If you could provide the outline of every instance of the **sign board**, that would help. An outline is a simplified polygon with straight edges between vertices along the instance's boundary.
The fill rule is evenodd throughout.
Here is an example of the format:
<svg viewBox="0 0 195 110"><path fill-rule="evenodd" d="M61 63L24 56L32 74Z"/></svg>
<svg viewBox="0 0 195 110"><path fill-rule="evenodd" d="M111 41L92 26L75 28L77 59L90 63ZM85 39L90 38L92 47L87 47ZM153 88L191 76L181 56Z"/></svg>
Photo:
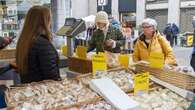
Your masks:
<svg viewBox="0 0 195 110"><path fill-rule="evenodd" d="M92 56L92 64L93 76L96 76L96 74L100 74L102 72L106 72L107 68L106 60L106 56L105 53L103 53L99 52L99 53Z"/></svg>
<svg viewBox="0 0 195 110"><path fill-rule="evenodd" d="M193 44L193 35L188 35L187 38L187 46L192 46Z"/></svg>
<svg viewBox="0 0 195 110"><path fill-rule="evenodd" d="M67 56L67 46L66 45L62 45L61 47L61 51L62 55Z"/></svg>
<svg viewBox="0 0 195 110"><path fill-rule="evenodd" d="M108 4L108 0L98 0L98 6L104 6Z"/></svg>
<svg viewBox="0 0 195 110"><path fill-rule="evenodd" d="M136 74L134 77L134 95L141 95L143 93L147 93L149 89L149 72L145 72L145 73Z"/></svg>
<svg viewBox="0 0 195 110"><path fill-rule="evenodd" d="M118 56L118 59L120 63L120 65L126 67L124 68L128 68L129 62L129 55L125 54L122 54Z"/></svg>
<svg viewBox="0 0 195 110"><path fill-rule="evenodd" d="M76 50L76 54L79 58L84 59L88 58L87 57L87 48L83 46L77 46Z"/></svg>

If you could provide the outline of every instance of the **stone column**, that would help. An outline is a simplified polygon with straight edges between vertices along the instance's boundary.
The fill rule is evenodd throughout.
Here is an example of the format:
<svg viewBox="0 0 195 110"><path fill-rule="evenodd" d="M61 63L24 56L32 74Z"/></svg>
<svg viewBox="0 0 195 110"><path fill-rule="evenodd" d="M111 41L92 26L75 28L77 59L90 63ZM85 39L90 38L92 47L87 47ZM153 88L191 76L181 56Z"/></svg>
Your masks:
<svg viewBox="0 0 195 110"><path fill-rule="evenodd" d="M179 24L180 12L180 0L168 0L168 23L175 23L178 27L180 23Z"/></svg>
<svg viewBox="0 0 195 110"><path fill-rule="evenodd" d="M72 16L76 18L82 18L87 16L89 15L88 12L89 7L88 9L89 5L88 0L72 0Z"/></svg>
<svg viewBox="0 0 195 110"><path fill-rule="evenodd" d="M89 15L95 15L97 12L97 0L88 0L89 6L89 10L88 8Z"/></svg>
<svg viewBox="0 0 195 110"><path fill-rule="evenodd" d="M113 17L117 20L119 21L119 12L118 8L119 4L118 0L112 0L111 10L113 10L111 12Z"/></svg>
<svg viewBox="0 0 195 110"><path fill-rule="evenodd" d="M53 31L56 32L59 28L63 26L65 22L65 0L51 0L52 13L53 25Z"/></svg>
<svg viewBox="0 0 195 110"><path fill-rule="evenodd" d="M141 23L144 18L145 18L146 8L146 0L137 0L136 7L136 27L138 27Z"/></svg>

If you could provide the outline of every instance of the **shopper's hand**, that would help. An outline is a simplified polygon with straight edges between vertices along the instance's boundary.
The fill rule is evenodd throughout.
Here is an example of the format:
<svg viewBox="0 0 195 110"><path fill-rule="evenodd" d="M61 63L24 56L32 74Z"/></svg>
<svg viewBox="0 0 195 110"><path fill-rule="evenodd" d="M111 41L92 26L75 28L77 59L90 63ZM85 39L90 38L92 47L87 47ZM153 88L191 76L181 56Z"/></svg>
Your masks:
<svg viewBox="0 0 195 110"><path fill-rule="evenodd" d="M166 70L170 70L171 68L168 64L164 64L164 65L163 69Z"/></svg>

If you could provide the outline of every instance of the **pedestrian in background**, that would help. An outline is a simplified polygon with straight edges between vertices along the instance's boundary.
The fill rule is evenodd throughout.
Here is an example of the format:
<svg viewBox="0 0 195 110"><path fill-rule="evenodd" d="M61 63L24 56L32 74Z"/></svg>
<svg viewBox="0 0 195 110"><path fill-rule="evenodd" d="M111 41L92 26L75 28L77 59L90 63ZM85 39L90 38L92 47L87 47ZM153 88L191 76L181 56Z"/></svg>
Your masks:
<svg viewBox="0 0 195 110"><path fill-rule="evenodd" d="M115 18L110 15L108 18L109 20L109 22L112 26L113 27L117 29L118 29L120 28L120 24Z"/></svg>
<svg viewBox="0 0 195 110"><path fill-rule="evenodd" d="M166 38L169 42L172 48L174 43L173 33L173 29L171 23L168 23L165 28L163 32L163 33L166 37Z"/></svg>
<svg viewBox="0 0 195 110"><path fill-rule="evenodd" d="M191 57L190 63L194 71L195 71L195 45L193 45L193 51Z"/></svg>
<svg viewBox="0 0 195 110"><path fill-rule="evenodd" d="M133 26L131 22L132 21L124 21L122 24L121 29L121 33L122 31L123 36L126 40L123 50L128 53L133 53L134 43L136 38L134 37L133 32Z"/></svg>
<svg viewBox="0 0 195 110"><path fill-rule="evenodd" d="M156 52L161 53L163 54L165 59L164 60L164 65L177 65L175 57L173 53L173 51L170 45L166 39L157 31L157 24L155 20L150 18L147 18L143 20L141 25L143 29L143 34L139 36L136 42L133 54L133 60L134 62L141 61L141 60L148 61L150 56L151 51L152 52Z"/></svg>
<svg viewBox="0 0 195 110"><path fill-rule="evenodd" d="M178 35L180 31L178 26L174 23L172 25L173 38L175 47L177 44L177 35Z"/></svg>
<svg viewBox="0 0 195 110"><path fill-rule="evenodd" d="M194 35L193 36L193 45L195 45L195 17L194 15L192 21L193 31Z"/></svg>
<svg viewBox="0 0 195 110"><path fill-rule="evenodd" d="M59 63L59 57L57 52L55 48L51 42L52 41L51 26L51 13L49 9L49 8L42 6L33 6L28 12L26 16L23 28L21 34L20 34L16 49L16 62L21 79L22 84L23 83L27 83L40 81L45 80L58 80L60 79L59 68L58 61Z"/></svg>

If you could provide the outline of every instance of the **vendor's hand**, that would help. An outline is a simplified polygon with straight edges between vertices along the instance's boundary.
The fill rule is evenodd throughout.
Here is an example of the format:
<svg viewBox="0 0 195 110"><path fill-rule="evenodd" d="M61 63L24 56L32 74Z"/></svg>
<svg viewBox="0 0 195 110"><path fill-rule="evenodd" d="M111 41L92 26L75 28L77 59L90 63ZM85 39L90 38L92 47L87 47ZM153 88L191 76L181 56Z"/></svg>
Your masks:
<svg viewBox="0 0 195 110"><path fill-rule="evenodd" d="M110 39L105 41L105 45L109 47L112 47L114 43L114 40Z"/></svg>
<svg viewBox="0 0 195 110"><path fill-rule="evenodd" d="M171 68L168 64L164 64L164 65L163 69L166 70L170 70Z"/></svg>

